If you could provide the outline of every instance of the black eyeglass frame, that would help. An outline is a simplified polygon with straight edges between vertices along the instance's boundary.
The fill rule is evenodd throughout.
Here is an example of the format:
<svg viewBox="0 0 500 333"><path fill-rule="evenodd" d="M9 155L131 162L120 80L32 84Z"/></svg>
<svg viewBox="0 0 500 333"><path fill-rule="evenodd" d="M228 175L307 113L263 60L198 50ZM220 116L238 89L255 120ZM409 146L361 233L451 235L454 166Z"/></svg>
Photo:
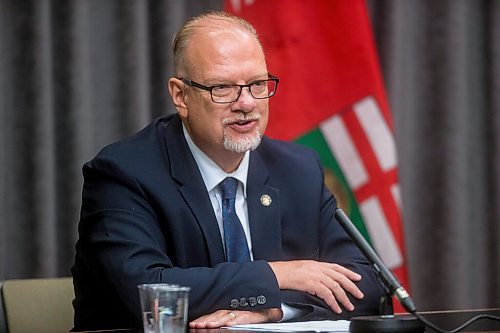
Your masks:
<svg viewBox="0 0 500 333"><path fill-rule="evenodd" d="M183 77L179 77L177 78L186 84L190 86L194 87L210 92L210 95L213 102L219 104L227 104L232 103L238 100L241 95L243 88L248 87L249 91L251 95L254 99L267 99L275 95L278 87L279 82L279 78L269 73L268 74L268 79L254 81L251 83L243 85L237 84L224 85L220 84L211 86L206 86L191 80L189 80ZM216 88L222 86L239 87L239 91L237 95L233 100L229 101L219 102L221 101L215 101L213 95L212 90ZM265 97L257 97L252 93L251 86L255 85L255 84L264 82L268 82L271 81L275 81L275 86L274 91L269 95Z"/></svg>

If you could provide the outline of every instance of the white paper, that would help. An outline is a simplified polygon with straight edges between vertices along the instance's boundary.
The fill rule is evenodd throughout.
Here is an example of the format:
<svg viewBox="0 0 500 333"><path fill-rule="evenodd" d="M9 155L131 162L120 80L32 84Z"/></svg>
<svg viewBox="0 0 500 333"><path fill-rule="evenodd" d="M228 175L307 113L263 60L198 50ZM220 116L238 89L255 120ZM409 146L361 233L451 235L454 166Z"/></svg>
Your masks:
<svg viewBox="0 0 500 333"><path fill-rule="evenodd" d="M229 327L223 327L224 329L243 330L261 330L265 331L288 332L308 331L323 332L349 332L350 321L344 320L326 320L322 321L310 321L298 322L276 323L255 324L237 325Z"/></svg>

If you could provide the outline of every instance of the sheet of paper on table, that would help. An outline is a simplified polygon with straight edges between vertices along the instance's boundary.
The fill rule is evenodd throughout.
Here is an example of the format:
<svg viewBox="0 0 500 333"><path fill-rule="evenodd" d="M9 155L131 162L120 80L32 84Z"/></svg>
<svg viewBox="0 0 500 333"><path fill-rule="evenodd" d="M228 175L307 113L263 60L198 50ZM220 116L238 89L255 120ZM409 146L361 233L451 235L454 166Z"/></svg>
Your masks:
<svg viewBox="0 0 500 333"><path fill-rule="evenodd" d="M298 322L276 323L255 324L237 325L229 327L222 327L226 329L239 330L260 330L265 331L288 332L310 331L321 332L349 332L350 321L344 320L326 320L322 321L312 321Z"/></svg>

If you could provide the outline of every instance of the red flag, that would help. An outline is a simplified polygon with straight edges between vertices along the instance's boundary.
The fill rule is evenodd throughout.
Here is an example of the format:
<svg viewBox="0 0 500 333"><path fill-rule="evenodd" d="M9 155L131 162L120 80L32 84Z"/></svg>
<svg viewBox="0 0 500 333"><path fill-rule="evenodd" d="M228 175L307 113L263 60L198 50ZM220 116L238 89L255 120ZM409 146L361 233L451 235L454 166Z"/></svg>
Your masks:
<svg viewBox="0 0 500 333"><path fill-rule="evenodd" d="M372 244L386 264L391 267L403 284L408 287L397 173L397 162L392 121L381 75L365 1L361 0L309 1L279 0L226 0L225 9L246 19L255 26L265 50L269 72L281 78L277 94L271 100L270 118L266 134L271 137L287 140L294 140L317 149L325 166L326 175L333 179L333 191L339 200L339 205L346 209L360 230Z"/></svg>

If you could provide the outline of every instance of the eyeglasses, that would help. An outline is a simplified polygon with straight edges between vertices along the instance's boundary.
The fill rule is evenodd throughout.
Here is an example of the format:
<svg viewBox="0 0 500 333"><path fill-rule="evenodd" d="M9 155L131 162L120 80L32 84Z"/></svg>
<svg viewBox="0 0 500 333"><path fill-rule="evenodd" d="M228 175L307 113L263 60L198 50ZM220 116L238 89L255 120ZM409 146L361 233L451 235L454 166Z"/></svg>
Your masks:
<svg viewBox="0 0 500 333"><path fill-rule="evenodd" d="M279 79L271 74L268 74L269 79L255 81L246 85L230 84L222 84L211 86L206 86L185 78L178 78L188 85L194 87L210 92L211 98L213 102L222 104L231 103L237 100L240 96L243 88L248 87L249 91L253 98L258 99L266 99L272 97L276 92L279 81Z"/></svg>

